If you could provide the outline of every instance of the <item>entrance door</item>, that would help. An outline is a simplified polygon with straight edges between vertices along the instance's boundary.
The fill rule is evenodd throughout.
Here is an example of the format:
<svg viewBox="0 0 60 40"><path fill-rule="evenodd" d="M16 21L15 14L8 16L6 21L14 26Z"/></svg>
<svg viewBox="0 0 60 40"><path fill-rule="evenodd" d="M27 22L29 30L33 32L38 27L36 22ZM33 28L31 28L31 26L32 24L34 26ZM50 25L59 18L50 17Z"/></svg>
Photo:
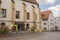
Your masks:
<svg viewBox="0 0 60 40"><path fill-rule="evenodd" d="M25 28L24 22L15 22L16 25L18 25L18 30L24 31L24 26Z"/></svg>

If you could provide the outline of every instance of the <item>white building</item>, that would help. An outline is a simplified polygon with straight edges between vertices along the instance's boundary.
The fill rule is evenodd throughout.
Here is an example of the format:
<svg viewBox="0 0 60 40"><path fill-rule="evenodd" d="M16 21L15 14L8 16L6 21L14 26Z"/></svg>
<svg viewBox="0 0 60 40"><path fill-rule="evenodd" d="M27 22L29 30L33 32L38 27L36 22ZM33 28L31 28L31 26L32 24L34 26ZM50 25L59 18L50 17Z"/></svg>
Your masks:
<svg viewBox="0 0 60 40"><path fill-rule="evenodd" d="M60 17L54 17L53 12L52 12L49 10L45 11L44 11L40 14L42 14L42 29L43 31L46 30L50 30L48 31L55 30L60 30Z"/></svg>
<svg viewBox="0 0 60 40"><path fill-rule="evenodd" d="M60 32L60 17L56 17L58 18L55 18L55 28L56 26L58 31L59 30Z"/></svg>
<svg viewBox="0 0 60 40"><path fill-rule="evenodd" d="M51 12L48 19L49 29L50 30L55 30L55 19L52 12Z"/></svg>
<svg viewBox="0 0 60 40"><path fill-rule="evenodd" d="M55 20L53 16L53 13L49 10L45 11L44 11L40 14L42 14L42 28L43 32L45 30L49 31L47 30L54 30L55 24Z"/></svg>
<svg viewBox="0 0 60 40"><path fill-rule="evenodd" d="M6 26L15 25L15 24L19 26L17 27L22 30L24 30L24 28L29 27L29 31L31 27L36 26L37 28L35 29L41 31L41 20L40 16L41 18L39 6L35 0L0 0L0 26L3 22L4 24L5 22ZM9 28L11 28L10 26Z"/></svg>

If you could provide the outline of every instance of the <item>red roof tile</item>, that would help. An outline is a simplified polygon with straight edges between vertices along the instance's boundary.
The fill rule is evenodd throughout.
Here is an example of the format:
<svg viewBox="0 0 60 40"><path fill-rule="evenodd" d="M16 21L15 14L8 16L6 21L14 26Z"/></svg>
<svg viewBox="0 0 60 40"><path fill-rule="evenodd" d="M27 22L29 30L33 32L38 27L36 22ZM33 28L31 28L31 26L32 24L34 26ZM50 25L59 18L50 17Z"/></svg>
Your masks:
<svg viewBox="0 0 60 40"><path fill-rule="evenodd" d="M43 19L48 19L51 12L52 11L49 10L41 12L42 18Z"/></svg>

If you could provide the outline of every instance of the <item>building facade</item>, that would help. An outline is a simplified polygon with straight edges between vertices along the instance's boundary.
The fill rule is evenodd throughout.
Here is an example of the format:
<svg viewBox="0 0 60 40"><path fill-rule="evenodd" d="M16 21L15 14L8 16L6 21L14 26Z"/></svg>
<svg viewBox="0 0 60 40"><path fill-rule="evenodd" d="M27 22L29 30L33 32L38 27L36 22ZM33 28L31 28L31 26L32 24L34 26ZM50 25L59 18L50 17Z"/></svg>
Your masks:
<svg viewBox="0 0 60 40"><path fill-rule="evenodd" d="M58 18L55 18L55 26L59 32L60 30L60 17L56 17Z"/></svg>
<svg viewBox="0 0 60 40"><path fill-rule="evenodd" d="M53 29L55 25L54 16L53 18L53 13L49 10L45 11L43 11L42 14L42 30L44 31L48 30L46 31L55 30Z"/></svg>
<svg viewBox="0 0 60 40"><path fill-rule="evenodd" d="M59 30L60 32L60 17L54 17L53 12L52 12L49 10L45 11L43 11L42 14L42 29L43 31L48 30L48 31L57 30L58 31Z"/></svg>
<svg viewBox="0 0 60 40"><path fill-rule="evenodd" d="M29 30L34 26L35 27L36 25L36 30L39 30L41 32L42 31L41 28L41 15L39 6L35 0L0 0L0 27L2 23L3 23L11 29L12 28L11 25L18 25L18 29L23 30L26 28Z"/></svg>

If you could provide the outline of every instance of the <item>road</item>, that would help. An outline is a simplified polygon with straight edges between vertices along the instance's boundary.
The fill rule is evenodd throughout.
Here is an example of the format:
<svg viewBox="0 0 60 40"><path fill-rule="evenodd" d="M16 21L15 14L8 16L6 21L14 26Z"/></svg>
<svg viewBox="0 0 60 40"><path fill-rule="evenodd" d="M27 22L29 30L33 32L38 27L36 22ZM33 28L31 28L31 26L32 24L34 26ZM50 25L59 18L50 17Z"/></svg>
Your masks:
<svg viewBox="0 0 60 40"><path fill-rule="evenodd" d="M41 33L25 33L17 35L17 37L12 37L0 38L0 40L60 40L60 32L43 32Z"/></svg>

